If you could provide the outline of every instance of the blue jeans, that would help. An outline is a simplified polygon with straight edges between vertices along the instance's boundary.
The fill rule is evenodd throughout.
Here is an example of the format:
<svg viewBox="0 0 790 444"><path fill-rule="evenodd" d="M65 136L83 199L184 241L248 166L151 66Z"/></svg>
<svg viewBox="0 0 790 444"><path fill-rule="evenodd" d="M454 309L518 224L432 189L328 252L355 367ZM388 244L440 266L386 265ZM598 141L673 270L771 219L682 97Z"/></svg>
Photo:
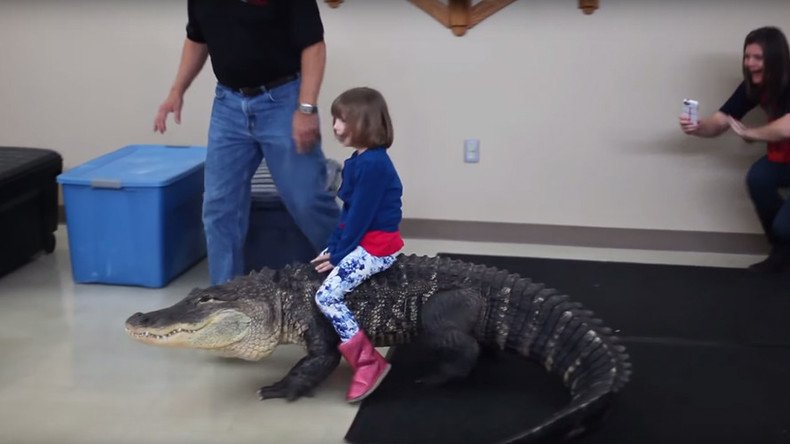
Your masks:
<svg viewBox="0 0 790 444"><path fill-rule="evenodd" d="M396 260L396 254L381 257L372 255L363 248L359 246L340 261L337 266L332 269L317 292L315 298L318 308L330 321L343 342L347 342L358 332L360 328L355 318L344 302L345 294L351 291L371 276L391 267Z"/></svg>
<svg viewBox="0 0 790 444"><path fill-rule="evenodd" d="M755 162L748 171L746 180L749 193L763 228L771 244L785 244L790 243L790 201L784 199L778 192L779 188L790 186L790 164L784 163L771 162L764 156Z"/></svg>
<svg viewBox="0 0 790 444"><path fill-rule="evenodd" d="M203 220L206 236L211 285L221 284L244 272L244 244L249 224L251 178L264 157L283 201L298 226L310 241L317 252L324 248L331 233L336 226L339 215L339 208L334 197L327 189L325 158L318 141L308 154L297 154L292 134L292 119L297 107L299 88L299 79L254 97L245 97L222 85L217 84L209 128L207 158L205 164L205 186L203 210Z"/></svg>

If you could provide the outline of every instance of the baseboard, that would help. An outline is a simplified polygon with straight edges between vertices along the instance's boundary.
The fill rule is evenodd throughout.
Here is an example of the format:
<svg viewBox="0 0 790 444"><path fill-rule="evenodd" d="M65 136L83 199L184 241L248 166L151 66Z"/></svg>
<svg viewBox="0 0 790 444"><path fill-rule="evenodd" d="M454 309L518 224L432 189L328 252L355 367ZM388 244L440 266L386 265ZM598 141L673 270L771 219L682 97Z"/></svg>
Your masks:
<svg viewBox="0 0 790 444"><path fill-rule="evenodd" d="M401 233L405 238L504 243L516 243L605 248L700 252L738 254L763 254L769 249L763 234L640 229L633 229L506 223L421 219L404 219L401 225Z"/></svg>
<svg viewBox="0 0 790 444"><path fill-rule="evenodd" d="M404 219L401 225L401 233L405 238L484 242L553 245L606 248L701 252L739 254L764 254L769 248L763 235L754 233L732 233L668 230L632 229L509 223L464 221L428 219ZM65 207L59 206L59 222L65 223Z"/></svg>

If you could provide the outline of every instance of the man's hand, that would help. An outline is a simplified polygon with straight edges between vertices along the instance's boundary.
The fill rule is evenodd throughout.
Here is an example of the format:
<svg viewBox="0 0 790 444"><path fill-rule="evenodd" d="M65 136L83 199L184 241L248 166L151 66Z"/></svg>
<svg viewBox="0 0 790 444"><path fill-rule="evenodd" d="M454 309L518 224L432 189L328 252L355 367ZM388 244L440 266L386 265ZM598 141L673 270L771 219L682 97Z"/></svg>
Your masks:
<svg viewBox="0 0 790 444"><path fill-rule="evenodd" d="M748 142L753 142L755 139L752 137L750 129L743 125L743 123L735 119L728 115L728 121L731 129L739 136L744 140Z"/></svg>
<svg viewBox="0 0 790 444"><path fill-rule="evenodd" d="M296 144L297 153L302 154L309 153L320 138L320 131L318 114L305 114L296 110L293 119L293 137Z"/></svg>
<svg viewBox="0 0 790 444"><path fill-rule="evenodd" d="M154 132L158 132L162 134L167 130L166 123L167 118L170 113L174 113L174 120L176 124L181 124L181 112L183 104L183 95L175 92L171 92L166 99L160 106L156 115L154 122Z"/></svg>
<svg viewBox="0 0 790 444"><path fill-rule="evenodd" d="M329 253L320 253L317 257L310 261L311 264L315 266L315 270L320 273L330 271L335 267L329 261L330 257L331 257Z"/></svg>

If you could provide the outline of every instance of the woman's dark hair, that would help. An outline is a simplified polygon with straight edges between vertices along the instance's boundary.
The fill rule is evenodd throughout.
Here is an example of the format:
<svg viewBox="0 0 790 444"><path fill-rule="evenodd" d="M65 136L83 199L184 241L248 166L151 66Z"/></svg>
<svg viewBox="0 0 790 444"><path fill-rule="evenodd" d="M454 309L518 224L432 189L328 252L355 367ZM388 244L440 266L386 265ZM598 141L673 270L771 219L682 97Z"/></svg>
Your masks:
<svg viewBox="0 0 790 444"><path fill-rule="evenodd" d="M756 102L765 104L769 115L776 117L782 113L783 98L788 91L788 84L790 84L790 53L787 40L782 31L775 27L763 27L751 31L746 37L744 43L744 50L751 44L758 44L763 49L763 80L760 85L753 84L751 76L747 68L743 65L743 72L748 96Z"/></svg>
<svg viewBox="0 0 790 444"><path fill-rule="evenodd" d="M331 105L331 113L334 119L339 118L345 122L352 146L369 148L378 147L388 148L392 145L394 136L391 120L385 100L379 92L371 88L365 87L358 87L346 91L336 98Z"/></svg>

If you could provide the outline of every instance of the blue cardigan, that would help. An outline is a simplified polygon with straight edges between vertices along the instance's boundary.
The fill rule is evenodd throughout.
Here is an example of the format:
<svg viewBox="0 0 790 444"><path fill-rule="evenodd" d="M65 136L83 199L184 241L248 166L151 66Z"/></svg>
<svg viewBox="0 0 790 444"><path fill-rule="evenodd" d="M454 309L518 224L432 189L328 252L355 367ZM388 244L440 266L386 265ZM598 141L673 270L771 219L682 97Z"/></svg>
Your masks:
<svg viewBox="0 0 790 444"><path fill-rule="evenodd" d="M345 161L342 174L342 183L337 196L344 202L339 224L329 240L327 248L331 256L329 261L336 266L342 259L357 247L365 234L370 231L398 232L402 216L402 183L392 162L385 148L370 148L361 154L356 151Z"/></svg>

